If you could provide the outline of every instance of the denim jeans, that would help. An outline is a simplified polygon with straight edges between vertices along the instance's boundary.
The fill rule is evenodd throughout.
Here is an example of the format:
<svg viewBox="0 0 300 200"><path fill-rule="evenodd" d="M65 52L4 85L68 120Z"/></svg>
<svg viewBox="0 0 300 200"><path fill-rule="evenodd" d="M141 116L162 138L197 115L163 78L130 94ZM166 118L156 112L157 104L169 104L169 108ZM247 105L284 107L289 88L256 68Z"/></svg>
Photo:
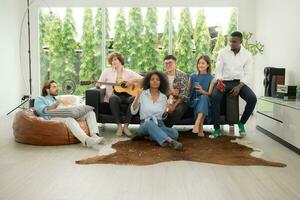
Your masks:
<svg viewBox="0 0 300 200"><path fill-rule="evenodd" d="M138 134L142 136L150 136L150 139L156 141L160 146L164 146L166 145L165 141L169 138L174 139L172 140L177 140L178 136L178 133L176 129L166 127L163 121L162 120L158 120L158 124L155 123L151 120L145 120L147 121L142 121L138 130Z"/></svg>
<svg viewBox="0 0 300 200"><path fill-rule="evenodd" d="M223 96L224 96L234 88L235 86L239 85L240 81L238 80L234 80L232 81L223 81L226 86L225 91L226 92L222 92L217 88L216 84L213 90L211 100L212 98L212 118L214 125L215 130L220 128L220 106ZM240 120L241 123L245 124L251 115L255 107L257 100L256 96L252 90L246 85L244 85L241 89L239 95L242 99L246 101L246 104L245 109Z"/></svg>

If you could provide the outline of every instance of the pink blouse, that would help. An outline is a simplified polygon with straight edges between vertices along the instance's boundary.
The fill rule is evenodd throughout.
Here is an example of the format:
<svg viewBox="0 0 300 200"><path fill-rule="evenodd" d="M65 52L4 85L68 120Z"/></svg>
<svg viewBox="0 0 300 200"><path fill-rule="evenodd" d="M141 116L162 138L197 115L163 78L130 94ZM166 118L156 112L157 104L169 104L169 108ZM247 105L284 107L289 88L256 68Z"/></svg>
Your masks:
<svg viewBox="0 0 300 200"><path fill-rule="evenodd" d="M117 79L117 72L115 69L111 68L106 68L101 74L99 80L101 82L103 82L116 83ZM122 73L122 79L126 81L126 80L135 79L139 79L143 78L142 76L135 72L129 69L123 68ZM109 85L105 85L106 89L106 93L104 98L104 102L109 102L109 99L110 97L113 93L113 87Z"/></svg>

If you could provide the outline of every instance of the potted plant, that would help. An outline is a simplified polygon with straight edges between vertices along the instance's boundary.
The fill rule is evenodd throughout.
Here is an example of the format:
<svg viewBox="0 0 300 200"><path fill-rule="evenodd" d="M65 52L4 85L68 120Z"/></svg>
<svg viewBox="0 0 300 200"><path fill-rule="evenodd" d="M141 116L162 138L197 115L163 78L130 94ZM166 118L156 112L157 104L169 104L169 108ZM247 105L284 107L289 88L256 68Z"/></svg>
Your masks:
<svg viewBox="0 0 300 200"><path fill-rule="evenodd" d="M251 43L251 40L250 42L252 35L253 37L253 33L249 32L243 32L243 44L244 48L245 48L252 53L253 57L254 56L258 53L262 54L264 50L264 45L261 43L257 41L253 42L255 43Z"/></svg>

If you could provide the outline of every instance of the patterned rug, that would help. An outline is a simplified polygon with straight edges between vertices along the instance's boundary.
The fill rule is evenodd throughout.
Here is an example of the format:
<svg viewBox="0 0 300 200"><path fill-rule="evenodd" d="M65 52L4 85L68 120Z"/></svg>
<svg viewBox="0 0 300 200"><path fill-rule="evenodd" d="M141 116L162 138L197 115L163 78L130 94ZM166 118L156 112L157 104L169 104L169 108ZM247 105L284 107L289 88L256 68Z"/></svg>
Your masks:
<svg viewBox="0 0 300 200"><path fill-rule="evenodd" d="M210 139L207 137L201 138L192 133L185 133L187 134L182 134L179 140L183 145L182 151L176 151L169 147L160 147L155 143L148 140L134 141L130 140L124 141L120 141L112 145L112 148L116 150L107 155L99 155L89 158L76 161L77 164L93 164L97 163L106 164L129 165L149 165L171 161L188 161L218 164L224 165L245 166L254 165L280 167L286 167L286 164L276 162L268 161L258 157L254 157L255 153L259 153L259 149L252 148L248 145L241 145L241 143L237 137L224 136L214 139Z"/></svg>

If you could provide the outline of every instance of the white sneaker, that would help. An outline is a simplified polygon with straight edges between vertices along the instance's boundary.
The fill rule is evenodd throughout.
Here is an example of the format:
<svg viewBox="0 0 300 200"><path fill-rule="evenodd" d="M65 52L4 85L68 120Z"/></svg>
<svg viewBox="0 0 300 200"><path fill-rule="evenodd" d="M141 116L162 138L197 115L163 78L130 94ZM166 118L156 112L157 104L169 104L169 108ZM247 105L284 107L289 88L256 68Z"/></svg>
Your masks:
<svg viewBox="0 0 300 200"><path fill-rule="evenodd" d="M101 137L97 135L94 135L90 137L97 139L99 142L97 143L101 144L104 144L105 140L103 136L101 136Z"/></svg>
<svg viewBox="0 0 300 200"><path fill-rule="evenodd" d="M93 147L98 144L99 144L99 139L97 138L92 137L88 137L85 141L86 146L89 147Z"/></svg>

